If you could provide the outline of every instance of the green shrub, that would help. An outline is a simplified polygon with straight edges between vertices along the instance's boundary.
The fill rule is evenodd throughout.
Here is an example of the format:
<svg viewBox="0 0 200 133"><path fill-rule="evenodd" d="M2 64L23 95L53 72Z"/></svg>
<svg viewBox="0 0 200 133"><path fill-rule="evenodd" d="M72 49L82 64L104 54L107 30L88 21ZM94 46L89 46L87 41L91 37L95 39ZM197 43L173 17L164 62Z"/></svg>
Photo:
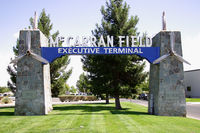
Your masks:
<svg viewBox="0 0 200 133"><path fill-rule="evenodd" d="M10 88L6 87L0 87L0 93L3 93L11 91Z"/></svg>
<svg viewBox="0 0 200 133"><path fill-rule="evenodd" d="M67 98L68 103L69 102L74 101L75 97L74 95L68 95Z"/></svg>
<svg viewBox="0 0 200 133"><path fill-rule="evenodd" d="M12 100L10 98L6 97L4 97L1 101L1 103L8 104L8 103L12 103Z"/></svg>
<svg viewBox="0 0 200 133"><path fill-rule="evenodd" d="M59 98L61 102L65 102L68 101L66 102L77 101L81 100L84 101L93 101L97 100L97 97L95 96L82 96L68 95L60 95Z"/></svg>
<svg viewBox="0 0 200 133"><path fill-rule="evenodd" d="M139 95L135 94L133 94L132 97L132 99L138 99Z"/></svg>
<svg viewBox="0 0 200 133"><path fill-rule="evenodd" d="M82 98L83 101L88 101L88 100L87 96L83 96L83 100Z"/></svg>
<svg viewBox="0 0 200 133"><path fill-rule="evenodd" d="M76 96L74 100L74 101L78 101L81 100L82 96Z"/></svg>
<svg viewBox="0 0 200 133"><path fill-rule="evenodd" d="M80 96L80 100L84 101L85 96Z"/></svg>
<svg viewBox="0 0 200 133"><path fill-rule="evenodd" d="M92 96L87 96L87 101L92 101Z"/></svg>
<svg viewBox="0 0 200 133"><path fill-rule="evenodd" d="M63 102L69 102L74 100L75 98L75 96L73 95L62 95L60 96L59 97L60 101Z"/></svg>
<svg viewBox="0 0 200 133"><path fill-rule="evenodd" d="M63 94L62 96L59 96L60 101L63 102L64 102L66 98Z"/></svg>
<svg viewBox="0 0 200 133"><path fill-rule="evenodd" d="M87 96L87 100L89 101L93 101L97 100L97 97L95 96Z"/></svg>

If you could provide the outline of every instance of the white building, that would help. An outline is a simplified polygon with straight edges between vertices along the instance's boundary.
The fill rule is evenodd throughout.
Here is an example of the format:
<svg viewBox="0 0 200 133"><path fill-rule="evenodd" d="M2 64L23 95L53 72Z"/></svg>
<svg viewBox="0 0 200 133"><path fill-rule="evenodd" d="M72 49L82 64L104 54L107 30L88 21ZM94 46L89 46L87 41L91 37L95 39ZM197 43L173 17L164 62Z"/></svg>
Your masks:
<svg viewBox="0 0 200 133"><path fill-rule="evenodd" d="M184 79L186 90L185 88L186 97L196 98L200 98L200 69L196 69L196 70L185 71L184 74Z"/></svg>

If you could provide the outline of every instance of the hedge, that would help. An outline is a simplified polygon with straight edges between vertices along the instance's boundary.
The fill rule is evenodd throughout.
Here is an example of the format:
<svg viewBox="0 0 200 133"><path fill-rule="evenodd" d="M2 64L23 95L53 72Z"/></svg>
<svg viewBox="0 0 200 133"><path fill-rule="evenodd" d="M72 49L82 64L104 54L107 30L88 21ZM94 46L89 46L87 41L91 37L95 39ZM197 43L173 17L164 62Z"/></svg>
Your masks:
<svg viewBox="0 0 200 133"><path fill-rule="evenodd" d="M61 102L65 102L78 101L80 100L85 101L93 101L97 100L97 97L95 96L82 96L68 95L61 95L59 96L58 96Z"/></svg>
<svg viewBox="0 0 200 133"><path fill-rule="evenodd" d="M3 99L1 99L1 103L5 104L12 103L12 100L11 99L7 97L3 97Z"/></svg>

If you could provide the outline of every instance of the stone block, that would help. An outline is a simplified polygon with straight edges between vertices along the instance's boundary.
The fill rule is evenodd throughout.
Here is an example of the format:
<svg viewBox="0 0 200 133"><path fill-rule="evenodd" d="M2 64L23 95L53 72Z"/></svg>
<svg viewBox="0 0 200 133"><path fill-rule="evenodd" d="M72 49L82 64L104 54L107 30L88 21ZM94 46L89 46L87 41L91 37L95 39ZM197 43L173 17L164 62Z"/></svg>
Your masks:
<svg viewBox="0 0 200 133"><path fill-rule="evenodd" d="M44 64L36 60L30 56L26 56L17 62L17 79L16 84L17 88L16 93L15 114L16 115L44 115L51 111L52 109L51 89L50 86L50 68L49 64ZM30 30L31 34L31 51L35 53L36 54L41 55L41 51L40 48L43 44L43 46L48 45L48 41L46 37L38 30ZM20 38L19 50L19 54L25 54L27 49L26 40L26 38L28 30L21 30L19 40Z"/></svg>
<svg viewBox="0 0 200 133"><path fill-rule="evenodd" d="M149 87L150 91L149 96L149 105L148 112L151 114L166 116L186 116L186 110L185 93L184 78L183 63L179 61L173 56L169 56L158 64L153 65L152 63L150 66L150 80ZM153 47L160 47L160 56L164 55L168 53L170 48L170 35L171 31L161 31L154 37L153 37L152 41ZM174 32L175 38L175 44L174 49L176 53L182 56L181 36L180 32L176 31Z"/></svg>

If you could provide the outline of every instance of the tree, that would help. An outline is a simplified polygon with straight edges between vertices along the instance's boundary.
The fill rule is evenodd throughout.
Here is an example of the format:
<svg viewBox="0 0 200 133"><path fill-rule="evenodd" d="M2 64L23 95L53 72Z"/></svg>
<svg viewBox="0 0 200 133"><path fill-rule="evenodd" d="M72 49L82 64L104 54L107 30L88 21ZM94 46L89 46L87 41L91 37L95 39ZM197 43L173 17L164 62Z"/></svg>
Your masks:
<svg viewBox="0 0 200 133"><path fill-rule="evenodd" d="M101 97L102 97L103 99L105 94L106 104L109 104L109 90L110 92L109 88L110 90L109 86L110 88L109 84L109 80L108 83L106 78L102 78L101 76L97 77L99 78L91 77L90 85L91 85L90 89L92 93Z"/></svg>
<svg viewBox="0 0 200 133"><path fill-rule="evenodd" d="M10 88L6 87L0 87L0 93L3 93L11 91Z"/></svg>
<svg viewBox="0 0 200 133"><path fill-rule="evenodd" d="M67 67L70 62L69 56L67 55L57 59L52 63L50 65L51 86L52 92L52 96L57 96L62 94L65 93L66 88L65 84L67 80L71 74L72 73L72 69L71 69L67 71L66 70ZM59 35L59 31L58 31L51 35L51 30L52 30L53 26L50 19L50 15L47 15L45 11L45 9L43 9L39 17L38 22L38 28L48 39L50 36L54 39ZM11 75L10 78L12 82L8 81L8 85L14 93L16 90L16 70L15 65L14 70L12 67L8 66L7 70L10 75ZM16 57L18 54L18 46L19 44L17 40L17 44L16 47L13 47L13 51ZM30 24L29 28L33 27L33 18L30 18ZM63 43L59 42L59 46L62 46L62 44Z"/></svg>
<svg viewBox="0 0 200 133"><path fill-rule="evenodd" d="M145 81L138 85L140 86L137 87L141 88L142 92L143 91L149 92L149 81L148 77Z"/></svg>
<svg viewBox="0 0 200 133"><path fill-rule="evenodd" d="M66 90L65 89L65 93L68 92L69 92L70 88L70 87L66 82L65 86Z"/></svg>
<svg viewBox="0 0 200 133"><path fill-rule="evenodd" d="M16 80L17 70L17 66L13 64L12 65L8 65L7 70L8 74L10 75L10 79L7 83L7 85L15 95L16 91ZM17 45L13 47L13 51L15 56L18 56L19 40L20 39L17 39L16 44Z"/></svg>
<svg viewBox="0 0 200 133"><path fill-rule="evenodd" d="M70 92L72 93L76 93L77 91L77 89L73 86L71 86Z"/></svg>
<svg viewBox="0 0 200 133"><path fill-rule="evenodd" d="M97 82L101 83L101 87L105 87L107 89L101 89L104 93L108 92L111 96L115 97L115 105L117 109L121 109L120 101L118 96L123 96L132 95L135 91L135 87L146 79L147 73L143 72L145 65L142 61L143 59L135 55L89 55L87 56L83 56L82 60L84 69L89 73L89 77L94 86ZM114 46L117 46L119 39L117 37L121 35L126 36L134 36L139 34L137 31L136 25L139 20L137 16L131 16L129 19L128 15L129 7L126 2L124 4L122 0L109 0L109 2L106 2L106 8L102 5L101 12L103 17L102 20L101 25L96 24L96 29L92 31L92 34L98 38L102 35L105 36L109 35L114 37ZM123 46L127 46L125 42ZM99 87L96 88L99 89Z"/></svg>
<svg viewBox="0 0 200 133"><path fill-rule="evenodd" d="M89 93L90 91L90 87L89 83L88 78L83 72L79 77L79 79L76 83L76 85L80 92Z"/></svg>
<svg viewBox="0 0 200 133"><path fill-rule="evenodd" d="M51 62L50 67L51 85L52 95L53 97L57 97L58 95L65 94L66 87L65 84L67 80L71 74L72 73L72 69L65 71L70 62L69 56L67 55L66 55L62 57L57 59L52 63ZM38 22L38 28L48 39L51 35L50 33L53 27L53 24L51 23L50 16L48 15L46 15L45 9L43 9L40 15ZM53 34L52 33L52 37L55 41L55 38L59 35L59 31L58 31ZM33 18L30 18L30 22L33 29ZM62 44L63 43L59 42L59 46L62 46Z"/></svg>
<svg viewBox="0 0 200 133"><path fill-rule="evenodd" d="M89 91L93 93L92 94L99 96L106 99L106 104L110 103L109 102L109 83L108 79L110 78L107 78L101 74L102 70L97 68L101 68L104 67L99 65L103 65L103 64L104 63L98 63L98 64L95 68L94 70L93 67L96 63L95 59L97 59L99 61L101 60L98 58L91 58L95 56L90 56L87 60L89 64L87 64L88 68L84 67L84 71L85 70L87 71L91 73L89 74L91 75L87 76L86 85L87 90L91 90ZM91 67L89 69L89 66L93 66ZM96 57L100 57L102 56L98 56ZM95 75L92 74L96 73L95 74ZM105 95L106 97L103 96ZM105 66L104 64L105 67L107 66Z"/></svg>

